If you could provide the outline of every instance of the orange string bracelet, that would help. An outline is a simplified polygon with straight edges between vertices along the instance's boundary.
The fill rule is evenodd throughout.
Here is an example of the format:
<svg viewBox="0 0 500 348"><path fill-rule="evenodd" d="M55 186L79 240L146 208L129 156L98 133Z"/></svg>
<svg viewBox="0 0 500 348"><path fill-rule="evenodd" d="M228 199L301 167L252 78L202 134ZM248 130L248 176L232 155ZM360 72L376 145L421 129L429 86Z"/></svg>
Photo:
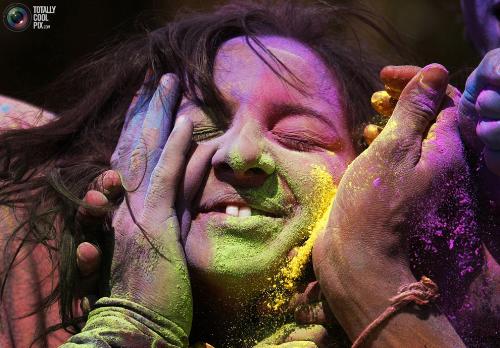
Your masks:
<svg viewBox="0 0 500 348"><path fill-rule="evenodd" d="M412 302L418 305L426 305L431 301L435 300L439 295L439 287L430 279L428 277L422 276L420 281L402 286L398 290L398 294L390 299L391 305L364 329L351 346L351 348L360 348L369 335L371 333L383 322L402 308Z"/></svg>

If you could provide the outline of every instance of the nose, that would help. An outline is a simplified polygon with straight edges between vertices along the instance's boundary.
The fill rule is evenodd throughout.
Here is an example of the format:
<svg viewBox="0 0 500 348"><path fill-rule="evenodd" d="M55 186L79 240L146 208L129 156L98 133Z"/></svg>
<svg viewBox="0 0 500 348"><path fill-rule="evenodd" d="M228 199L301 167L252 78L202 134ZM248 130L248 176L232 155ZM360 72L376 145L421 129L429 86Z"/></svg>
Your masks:
<svg viewBox="0 0 500 348"><path fill-rule="evenodd" d="M212 159L212 164L217 178L236 187L257 187L262 185L268 176L272 174L275 170L275 163L273 158L269 154L265 152L265 141L261 132L257 124L249 123L239 129L232 132L228 132Z"/></svg>

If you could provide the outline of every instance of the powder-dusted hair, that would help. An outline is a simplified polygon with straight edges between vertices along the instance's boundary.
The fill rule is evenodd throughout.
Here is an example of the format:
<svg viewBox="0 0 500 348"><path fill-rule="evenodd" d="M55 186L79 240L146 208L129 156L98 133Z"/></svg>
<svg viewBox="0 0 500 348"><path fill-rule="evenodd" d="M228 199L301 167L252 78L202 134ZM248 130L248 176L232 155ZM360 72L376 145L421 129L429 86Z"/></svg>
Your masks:
<svg viewBox="0 0 500 348"><path fill-rule="evenodd" d="M45 301L45 307L59 300L63 327L75 329L74 324L78 321L73 312L73 295L77 280L76 248L79 243L90 238L99 244L99 236L87 236L75 219L80 201L93 179L110 167L110 158L116 146L124 121L124 116L133 96L144 80L146 72L151 72L152 76L147 85L147 92L152 95L162 75L170 71L180 77L182 90L223 127L230 116L215 85L213 74L214 61L221 44L235 37L243 36L264 62L271 60L281 64L259 41L259 36L279 36L294 39L309 47L318 54L337 79L354 145L361 151L361 129L373 114L369 102L371 94L379 87L377 75L380 65L373 61L376 55L367 50L356 34L359 28L380 36L393 45L391 36L385 35L378 19L365 10L342 5L333 5L323 1L310 2L288 1L247 1L227 4L207 13L185 13L161 27L101 51L90 58L88 63L66 74L55 85L56 93L65 97L65 106L57 111L57 118L49 123L36 128L5 131L0 134L0 204L21 210L26 221L10 235L22 240L6 261L1 290L3 295L9 272L20 251L33 243L45 245L52 256L52 262L60 277L54 291ZM285 82L300 88L300 81L289 81L280 75Z"/></svg>

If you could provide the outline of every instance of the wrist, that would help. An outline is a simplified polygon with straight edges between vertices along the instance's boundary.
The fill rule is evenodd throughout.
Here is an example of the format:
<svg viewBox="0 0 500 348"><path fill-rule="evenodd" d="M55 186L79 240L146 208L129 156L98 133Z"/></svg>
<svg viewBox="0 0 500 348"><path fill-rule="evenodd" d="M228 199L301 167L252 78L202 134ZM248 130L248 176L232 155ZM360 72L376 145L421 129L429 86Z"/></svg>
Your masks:
<svg viewBox="0 0 500 348"><path fill-rule="evenodd" d="M331 276L323 265L318 276L322 292L332 312L349 337L353 341L389 307L393 305L390 299L397 295L399 287L416 282L415 278L407 268L388 268L382 271L382 267L374 267L361 274L347 273L346 268L340 267L345 272L335 272L335 276ZM375 347L387 347L409 345L413 346L446 347L462 347L463 343L452 327L445 315L439 313L433 304L418 306L410 304L388 318L367 337L368 346Z"/></svg>
<svg viewBox="0 0 500 348"><path fill-rule="evenodd" d="M357 334L390 305L389 299L397 294L398 290L402 285L412 283L416 281L409 268L396 266L391 262L379 262L374 258L369 266L362 261L367 255L359 255L359 259L345 258L340 262L336 263L323 262L319 267L314 267L322 290L336 318L344 328L351 338Z"/></svg>
<svg viewBox="0 0 500 348"><path fill-rule="evenodd" d="M153 346L158 344L162 346L187 347L189 331L188 331L177 323L157 312L131 301L119 298L103 297L97 301L94 308L89 314L87 322L81 333L73 337L81 343L82 340L91 339L94 345L98 342L106 342L101 346L130 346L132 341L134 346Z"/></svg>

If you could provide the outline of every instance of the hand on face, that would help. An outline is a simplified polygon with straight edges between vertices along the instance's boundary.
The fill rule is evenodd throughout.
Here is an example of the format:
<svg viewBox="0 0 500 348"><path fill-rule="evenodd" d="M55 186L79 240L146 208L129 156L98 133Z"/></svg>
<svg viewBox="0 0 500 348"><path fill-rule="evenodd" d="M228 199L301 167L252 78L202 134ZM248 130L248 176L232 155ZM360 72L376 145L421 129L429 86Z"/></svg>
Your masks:
<svg viewBox="0 0 500 348"><path fill-rule="evenodd" d="M174 321L188 333L190 329L192 312L191 292L184 255L179 238L179 228L174 208L176 187L184 171L185 161L191 142L192 126L191 122L184 118L178 119L172 133L169 132L173 118L172 113L179 95L177 78L172 75L164 75L161 80L157 90L149 102L140 92L129 111L123 131L112 159L112 165L120 174L123 185L128 192L127 199L120 205L113 218L113 224L115 235L110 280L110 296L128 299L152 309ZM80 272L87 273L94 271L100 260L98 250L89 243L83 243L79 246L78 261ZM85 200L92 205L100 205L99 201L107 202L107 198L98 190L87 193ZM102 217L102 210L87 209L81 211L80 216L92 214ZM116 176L116 172L110 171L107 176ZM103 191L109 194L103 186Z"/></svg>
<svg viewBox="0 0 500 348"><path fill-rule="evenodd" d="M385 304L372 303L379 293L384 300L395 294L400 285L415 281L409 267L406 233L402 227L407 222L412 209L453 173L465 172L465 161L456 118L457 112L450 97L445 96L448 86L448 72L440 65L430 65L419 71L403 90L393 114L384 130L362 154L351 163L341 180L331 214L329 227L318 240L313 251L313 263L317 277L333 311L343 327L352 339L368 322L362 318L367 312L373 315L382 312ZM366 312L357 316L355 307L363 304L369 308ZM401 74L412 74L411 69ZM352 301L358 301L356 305L351 306Z"/></svg>
<svg viewBox="0 0 500 348"><path fill-rule="evenodd" d="M115 235L110 277L110 296L128 299L152 309L173 321L189 333L192 315L192 303L190 285L183 249L180 243L179 226L174 208L176 187L183 173L186 157L191 143L192 125L188 119L182 118L176 120L175 126L170 134L174 108L179 97L178 79L172 75L165 75L161 79L157 89L150 101L139 101L136 110L126 122L116 150L111 161L113 167L120 172L123 184L128 193L126 199L120 206L113 217L113 226Z"/></svg>

